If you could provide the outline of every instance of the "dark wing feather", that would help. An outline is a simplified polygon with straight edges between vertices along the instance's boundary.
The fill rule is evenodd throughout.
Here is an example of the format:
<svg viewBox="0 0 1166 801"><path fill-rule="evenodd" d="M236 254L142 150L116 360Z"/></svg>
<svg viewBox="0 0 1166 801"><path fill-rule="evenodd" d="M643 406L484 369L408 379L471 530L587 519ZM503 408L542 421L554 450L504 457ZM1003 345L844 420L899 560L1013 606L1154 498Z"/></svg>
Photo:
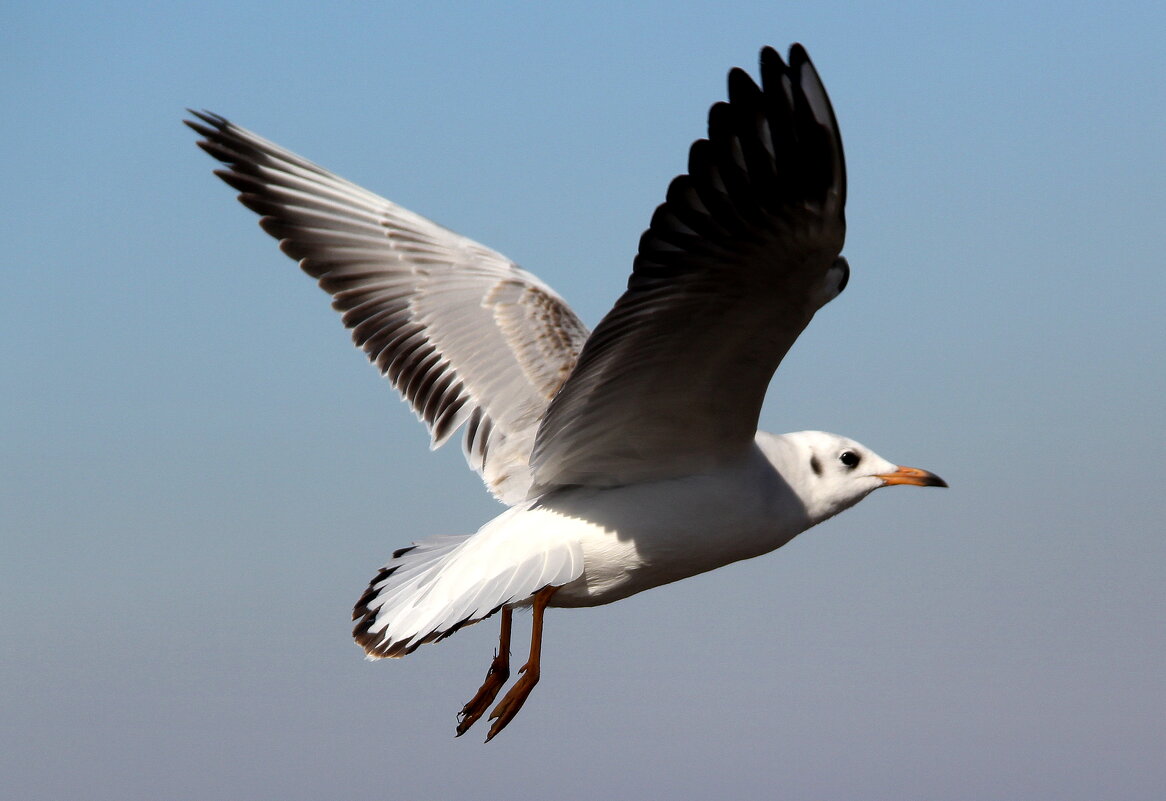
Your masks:
<svg viewBox="0 0 1166 801"><path fill-rule="evenodd" d="M849 269L839 255L844 241L845 166L836 120L821 80L801 45L792 46L788 66L771 47L761 52L761 87L739 68L729 73L729 100L711 107L708 137L692 144L687 173L674 179L642 238L627 290L587 341L569 379L551 403L537 436L533 457L535 487L575 484L613 485L698 471L737 457L752 443L766 389L775 369L816 311L844 288Z"/></svg>

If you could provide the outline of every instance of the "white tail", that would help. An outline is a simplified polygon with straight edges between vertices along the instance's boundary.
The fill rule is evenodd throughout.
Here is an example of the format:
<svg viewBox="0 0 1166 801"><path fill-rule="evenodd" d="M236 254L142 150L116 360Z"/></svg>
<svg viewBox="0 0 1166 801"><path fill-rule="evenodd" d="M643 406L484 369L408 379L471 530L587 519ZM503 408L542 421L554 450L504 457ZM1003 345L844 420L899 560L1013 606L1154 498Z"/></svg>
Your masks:
<svg viewBox="0 0 1166 801"><path fill-rule="evenodd" d="M507 605L522 603L544 587L564 585L582 575L583 559L579 542L566 542L547 536L542 526L522 523L536 523L541 514L517 506L496 518L474 535L437 536L396 551L390 561L380 570L355 606L353 636L371 658L401 657L426 643L444 638L464 626L482 620Z"/></svg>

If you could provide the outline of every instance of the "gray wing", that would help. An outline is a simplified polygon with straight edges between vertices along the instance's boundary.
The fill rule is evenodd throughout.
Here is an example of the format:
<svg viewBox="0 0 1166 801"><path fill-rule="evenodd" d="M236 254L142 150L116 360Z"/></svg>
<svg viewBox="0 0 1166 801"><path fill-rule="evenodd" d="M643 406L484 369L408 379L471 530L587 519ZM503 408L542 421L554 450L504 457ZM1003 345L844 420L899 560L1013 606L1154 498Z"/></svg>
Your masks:
<svg viewBox="0 0 1166 801"><path fill-rule="evenodd" d="M525 498L531 483L529 458L540 419L573 366L588 331L556 292L503 256L361 188L214 114L192 112L198 120L185 123L205 138L197 144L228 167L215 173L240 192L239 201L263 217L259 224L330 294L355 342L404 397L429 428L434 449L465 425L464 449L467 460L497 497L511 505Z"/></svg>
<svg viewBox="0 0 1166 801"><path fill-rule="evenodd" d="M816 311L843 289L849 270L838 256L844 241L845 166L838 128L825 88L801 45L793 45L788 66L771 47L761 51L761 87L739 68L728 74L729 100L711 107L708 137L691 145L688 173L675 178L642 237L627 290L587 341L572 374L549 407L537 437L532 460L536 487L570 484L618 484L700 471L738 456L752 443L766 389L775 369Z"/></svg>

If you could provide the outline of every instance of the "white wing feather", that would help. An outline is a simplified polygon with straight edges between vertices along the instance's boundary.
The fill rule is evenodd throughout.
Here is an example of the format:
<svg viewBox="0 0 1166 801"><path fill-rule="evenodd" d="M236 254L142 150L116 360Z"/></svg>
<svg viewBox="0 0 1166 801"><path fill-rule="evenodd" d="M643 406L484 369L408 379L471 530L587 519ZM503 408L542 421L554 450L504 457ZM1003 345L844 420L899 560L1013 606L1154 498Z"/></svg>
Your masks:
<svg viewBox="0 0 1166 801"><path fill-rule="evenodd" d="M464 448L467 460L497 497L511 505L526 498L530 486L529 457L539 421L573 366L588 331L551 287L499 254L357 186L216 115L201 113L188 125L205 137L199 145L229 167L215 173L240 192L240 202L263 216L261 225L332 297L354 339L430 428L433 448L442 445L457 428L465 426Z"/></svg>

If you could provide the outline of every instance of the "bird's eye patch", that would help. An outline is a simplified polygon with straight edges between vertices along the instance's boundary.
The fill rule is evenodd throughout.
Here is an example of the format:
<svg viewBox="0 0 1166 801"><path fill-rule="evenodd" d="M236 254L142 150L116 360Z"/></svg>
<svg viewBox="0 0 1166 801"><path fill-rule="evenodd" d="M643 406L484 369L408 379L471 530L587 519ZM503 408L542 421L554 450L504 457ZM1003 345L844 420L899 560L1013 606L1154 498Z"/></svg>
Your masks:
<svg viewBox="0 0 1166 801"><path fill-rule="evenodd" d="M854 452L848 450L842 452L839 456L839 461L846 467L851 468L856 467L860 460L860 456Z"/></svg>

